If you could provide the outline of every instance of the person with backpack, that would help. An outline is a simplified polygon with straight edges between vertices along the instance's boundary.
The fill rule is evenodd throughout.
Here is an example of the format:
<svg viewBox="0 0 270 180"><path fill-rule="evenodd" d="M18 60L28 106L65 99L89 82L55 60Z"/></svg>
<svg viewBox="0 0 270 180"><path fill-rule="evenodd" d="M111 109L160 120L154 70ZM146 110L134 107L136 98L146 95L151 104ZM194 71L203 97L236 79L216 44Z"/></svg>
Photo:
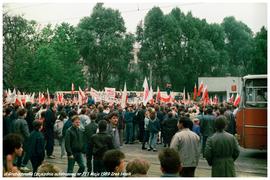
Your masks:
<svg viewBox="0 0 270 180"><path fill-rule="evenodd" d="M63 133L64 120L67 117L65 112L63 111L61 111L60 114L57 119L54 125L54 131L55 137L59 142L59 144L61 148L61 160L64 157L65 153L65 148L64 137L62 131Z"/></svg>

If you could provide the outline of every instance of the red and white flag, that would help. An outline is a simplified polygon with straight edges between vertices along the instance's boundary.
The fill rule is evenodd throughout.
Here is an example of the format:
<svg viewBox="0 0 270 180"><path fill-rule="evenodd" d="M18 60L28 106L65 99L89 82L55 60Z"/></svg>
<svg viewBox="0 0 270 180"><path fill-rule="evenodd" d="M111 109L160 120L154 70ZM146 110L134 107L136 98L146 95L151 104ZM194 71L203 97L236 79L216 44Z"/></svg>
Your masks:
<svg viewBox="0 0 270 180"><path fill-rule="evenodd" d="M148 101L147 102L151 101L150 102L152 105L154 103L153 98L153 90L151 85L150 90L148 98Z"/></svg>
<svg viewBox="0 0 270 180"><path fill-rule="evenodd" d="M143 104L145 107L148 101L149 91L149 89L146 77L145 77L143 85L144 89L143 98Z"/></svg>
<svg viewBox="0 0 270 180"><path fill-rule="evenodd" d="M63 93L57 93L57 99L58 103L62 103L63 101Z"/></svg>
<svg viewBox="0 0 270 180"><path fill-rule="evenodd" d="M214 97L213 103L215 104L218 104L218 98L216 94Z"/></svg>
<svg viewBox="0 0 270 180"><path fill-rule="evenodd" d="M51 101L50 99L50 96L48 88L47 89L47 101L49 105Z"/></svg>
<svg viewBox="0 0 270 180"><path fill-rule="evenodd" d="M159 87L157 87L157 93L156 98L156 102L160 101L161 97L161 95Z"/></svg>
<svg viewBox="0 0 270 180"><path fill-rule="evenodd" d="M196 83L195 84L193 95L193 100L196 101L197 96L197 92Z"/></svg>
<svg viewBox="0 0 270 180"><path fill-rule="evenodd" d="M83 104L85 100L86 95L85 95L84 91L81 90L80 85L79 88L78 95L79 103L82 104Z"/></svg>
<svg viewBox="0 0 270 180"><path fill-rule="evenodd" d="M72 84L71 90L72 92L70 93L74 94L74 92L75 88L73 82Z"/></svg>
<svg viewBox="0 0 270 180"><path fill-rule="evenodd" d="M201 83L198 90L197 96L200 96L203 91L204 86L202 81Z"/></svg>
<svg viewBox="0 0 270 180"><path fill-rule="evenodd" d="M185 89L184 87L183 94L183 100L185 104L186 98L186 94L185 96L186 92L185 94Z"/></svg>
<svg viewBox="0 0 270 180"><path fill-rule="evenodd" d="M127 99L127 93L126 82L124 86L124 91L122 92L121 103L121 107L124 108L126 107Z"/></svg>
<svg viewBox="0 0 270 180"><path fill-rule="evenodd" d="M236 108L239 104L241 100L241 97L237 94L236 98L233 104Z"/></svg>
<svg viewBox="0 0 270 180"><path fill-rule="evenodd" d="M234 94L232 94L229 100L230 103L234 103Z"/></svg>

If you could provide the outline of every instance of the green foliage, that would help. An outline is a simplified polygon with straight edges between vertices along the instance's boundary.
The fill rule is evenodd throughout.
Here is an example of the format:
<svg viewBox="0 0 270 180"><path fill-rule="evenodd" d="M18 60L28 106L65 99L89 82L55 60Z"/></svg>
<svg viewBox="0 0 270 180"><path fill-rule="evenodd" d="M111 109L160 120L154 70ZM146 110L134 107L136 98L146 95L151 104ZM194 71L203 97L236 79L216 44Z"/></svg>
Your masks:
<svg viewBox="0 0 270 180"><path fill-rule="evenodd" d="M184 14L179 8L175 8L168 14L164 14L159 7L154 7L148 12L143 21L139 22L135 35L126 33L124 21L119 11L103 7L103 3L97 3L89 17L82 18L76 28L67 23L63 23L54 27L49 24L40 30L35 21L29 21L20 16L11 16L6 13L3 14L3 70L4 88L15 88L25 91L44 91L48 88L52 92L58 90L70 90L71 83L83 87L93 87L100 90L107 86L122 89L126 81L128 90L141 90L144 77L152 75L152 86L155 91L157 85L162 91L166 82L172 83L174 91L182 91L185 86L186 91L192 91L194 84L199 77L206 76L212 77L225 76L243 76L249 74L267 74L267 31L264 26L255 36L247 25L233 17L226 17L221 24L209 24L206 20L194 17L191 12ZM135 42L139 44L138 63L133 62L135 48Z"/></svg>
<svg viewBox="0 0 270 180"><path fill-rule="evenodd" d="M89 75L88 81L90 86L101 90L106 86L115 86L118 88L123 86L124 82L128 80L128 78L122 78L124 77L128 77L128 69L127 67L129 63L133 58L131 53L133 48L134 37L130 34L125 34L125 30L124 21L120 14L118 10L114 10L109 8L104 8L102 4L98 3L94 8L92 13L90 17L86 17L81 20L78 26L76 31L77 39L80 55L82 56L84 64L88 67Z"/></svg>

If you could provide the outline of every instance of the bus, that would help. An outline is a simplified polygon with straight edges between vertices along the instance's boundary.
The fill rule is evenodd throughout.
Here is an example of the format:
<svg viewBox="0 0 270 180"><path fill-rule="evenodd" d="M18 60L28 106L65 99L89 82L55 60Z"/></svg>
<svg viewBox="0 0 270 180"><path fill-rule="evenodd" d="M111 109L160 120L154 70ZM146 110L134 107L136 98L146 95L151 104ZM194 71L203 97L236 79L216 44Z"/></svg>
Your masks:
<svg viewBox="0 0 270 180"><path fill-rule="evenodd" d="M244 148L267 150L267 75L247 75L242 78L242 86L241 101L236 117L237 135L239 144Z"/></svg>

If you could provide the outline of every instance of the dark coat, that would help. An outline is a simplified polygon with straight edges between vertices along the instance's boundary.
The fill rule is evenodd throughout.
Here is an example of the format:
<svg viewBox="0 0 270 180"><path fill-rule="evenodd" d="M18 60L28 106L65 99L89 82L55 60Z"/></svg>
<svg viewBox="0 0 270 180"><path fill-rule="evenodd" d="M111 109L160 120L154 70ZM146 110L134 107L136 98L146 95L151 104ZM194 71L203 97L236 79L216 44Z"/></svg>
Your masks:
<svg viewBox="0 0 270 180"><path fill-rule="evenodd" d="M45 134L47 135L51 135L53 136L54 125L56 120L56 115L54 111L50 108L46 111L45 115L45 119L44 123L45 129Z"/></svg>
<svg viewBox="0 0 270 180"><path fill-rule="evenodd" d="M42 133L36 130L35 130L31 132L29 139L29 152L30 158L36 158L44 160L45 154L45 141L44 137Z"/></svg>
<svg viewBox="0 0 270 180"><path fill-rule="evenodd" d="M150 118L148 128L149 128L149 132L152 133L158 133L160 130L160 124L159 119L155 118L157 119L151 120Z"/></svg>
<svg viewBox="0 0 270 180"><path fill-rule="evenodd" d="M90 139L90 150L89 154L94 156L94 160L95 159L101 160L102 159L104 154L106 151L114 148L113 141L113 137L106 132L100 132L98 133L93 135Z"/></svg>
<svg viewBox="0 0 270 180"><path fill-rule="evenodd" d="M177 131L178 131L177 122L178 122L177 118L174 118L172 117L167 119L162 122L163 129L163 133L164 143L168 144L170 143L172 138Z"/></svg>
<svg viewBox="0 0 270 180"><path fill-rule="evenodd" d="M237 141L234 136L224 131L222 132L217 132L207 139L207 141L205 151L205 156L207 161L210 166L212 166L212 177L234 177L236 176L235 171L234 162L237 158L239 155L239 147Z"/></svg>
<svg viewBox="0 0 270 180"><path fill-rule="evenodd" d="M204 115L200 121L200 129L202 136L208 137L212 136L215 132L215 116L213 115Z"/></svg>
<svg viewBox="0 0 270 180"><path fill-rule="evenodd" d="M89 122L89 124L85 126L84 135L85 133L85 139L87 143L90 143L90 138L91 140L92 135L96 134L97 128L98 128L98 124L93 121L92 120L90 124Z"/></svg>
<svg viewBox="0 0 270 180"><path fill-rule="evenodd" d="M72 126L66 131L65 140L65 145L66 151L68 156L72 155L74 153L83 153L85 149L84 150L85 145L84 134L82 130L73 126Z"/></svg>

